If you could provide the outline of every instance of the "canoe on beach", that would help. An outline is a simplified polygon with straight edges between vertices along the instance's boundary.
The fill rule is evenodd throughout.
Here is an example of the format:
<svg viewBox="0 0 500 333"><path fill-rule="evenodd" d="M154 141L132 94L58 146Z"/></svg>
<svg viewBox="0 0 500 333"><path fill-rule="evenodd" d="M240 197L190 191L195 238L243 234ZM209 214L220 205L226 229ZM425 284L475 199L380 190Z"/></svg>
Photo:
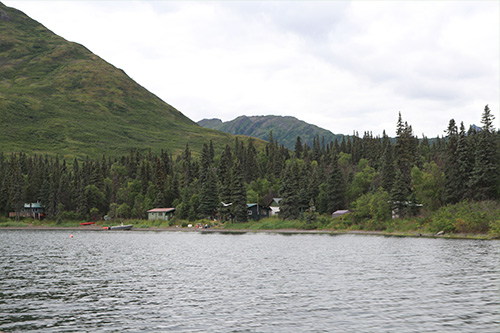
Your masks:
<svg viewBox="0 0 500 333"><path fill-rule="evenodd" d="M118 225L120 226L115 226L103 227L104 230L131 230L133 226L134 225Z"/></svg>

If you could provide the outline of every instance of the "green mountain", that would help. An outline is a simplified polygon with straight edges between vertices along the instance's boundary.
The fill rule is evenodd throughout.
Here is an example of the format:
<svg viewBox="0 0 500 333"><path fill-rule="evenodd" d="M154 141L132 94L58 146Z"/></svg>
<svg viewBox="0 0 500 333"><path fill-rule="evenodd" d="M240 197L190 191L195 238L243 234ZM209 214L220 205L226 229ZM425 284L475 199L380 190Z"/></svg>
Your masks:
<svg viewBox="0 0 500 333"><path fill-rule="evenodd" d="M195 153L201 151L202 144L212 140L217 151L234 138L225 133L203 128L129 78L125 72L108 63L77 43L69 42L53 33L21 12L0 3L0 151L57 154L68 157L99 156L103 153L110 156L126 154L132 149L159 151L164 148L176 155L188 144Z"/></svg>
<svg viewBox="0 0 500 333"><path fill-rule="evenodd" d="M241 116L231 121L223 122L219 119L203 119L197 123L206 128L214 129L228 133L238 135L243 135L268 140L271 130L274 139L278 140L278 143L283 145L287 148L294 150L298 135L300 136L302 144L306 143L312 148L314 137L325 138L325 143L334 142L336 138L340 142L345 135L336 135L329 131L290 116Z"/></svg>

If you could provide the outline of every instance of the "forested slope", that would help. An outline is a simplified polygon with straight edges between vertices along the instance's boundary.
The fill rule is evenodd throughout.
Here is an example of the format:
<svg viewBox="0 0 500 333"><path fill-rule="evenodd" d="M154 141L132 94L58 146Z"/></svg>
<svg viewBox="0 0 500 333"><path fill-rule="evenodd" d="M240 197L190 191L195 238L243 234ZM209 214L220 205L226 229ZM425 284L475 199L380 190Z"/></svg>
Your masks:
<svg viewBox="0 0 500 333"><path fill-rule="evenodd" d="M329 131L290 116L241 116L231 121L223 122L219 119L204 119L197 122L201 126L217 130L236 135L243 135L268 140L271 131L274 139L278 140L280 144L289 149L294 149L297 142L297 138L300 137L300 144L307 144L312 147L316 144L321 144L320 141L324 141L324 144L338 140L340 141L345 136L340 134L334 134Z"/></svg>
<svg viewBox="0 0 500 333"><path fill-rule="evenodd" d="M227 145L221 153L215 153L210 142L204 143L200 158L194 158L187 147L179 158L172 158L168 151L158 154L134 152L117 159L105 157L73 162L41 156L28 156L24 154L0 154L0 215L19 210L25 202L41 201L47 208L48 217L57 219L101 217L106 214L123 218L145 218L145 212L154 207L175 207L177 219L219 218L223 221L231 215L239 222L247 220L246 203L258 202L265 206L273 197L280 197L280 219L303 219L309 228L322 227L325 220L328 225L332 211L348 208L354 212L345 222L344 228L383 230L395 226L391 216L393 211L403 218L415 219L415 228L426 228L432 231L485 233L494 229L500 235L500 211L499 207L500 179L500 133L493 128L491 110L486 106L483 113L481 130L473 127L466 129L462 122L458 127L454 120L449 121L446 138L438 138L431 143L425 137L419 140L414 135L410 126L398 116L396 141L387 137L355 136L313 147L304 145L291 152L273 139L262 149L256 149L252 141L245 143L237 139Z"/></svg>

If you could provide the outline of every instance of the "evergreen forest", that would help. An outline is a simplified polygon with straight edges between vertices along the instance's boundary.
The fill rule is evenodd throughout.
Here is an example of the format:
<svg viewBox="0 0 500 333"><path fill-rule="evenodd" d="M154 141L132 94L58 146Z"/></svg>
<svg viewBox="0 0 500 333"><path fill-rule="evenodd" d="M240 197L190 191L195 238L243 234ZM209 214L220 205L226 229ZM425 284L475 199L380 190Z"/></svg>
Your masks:
<svg viewBox="0 0 500 333"><path fill-rule="evenodd" d="M293 150L287 149L273 138L271 131L266 145L259 149L252 140L244 141L237 137L223 149L215 149L212 140L203 144L201 154L194 154L188 143L181 154L174 155L165 149L159 154L134 150L118 158L105 155L95 158L65 160L57 156L31 155L23 153L0 153L0 213L4 221L11 212L19 212L25 203L40 202L45 206L48 220L100 220L105 216L122 219L147 219L146 211L156 207L174 207L177 221L217 220L235 224L247 222L247 203L269 204L273 198L281 198L279 221L298 220L307 229L330 227L349 229L386 230L399 220L412 220L416 227L434 231L477 233L500 232L500 132L493 127L494 118L487 104L482 114L480 127L467 127L450 120L444 136L431 139L414 136L411 125L404 121L400 113L396 123L396 138L389 138L384 131L382 137L375 137L369 132L344 137L341 141L325 142L324 138L316 137L311 146L302 143L299 135ZM331 212L348 209L352 213L332 225Z"/></svg>

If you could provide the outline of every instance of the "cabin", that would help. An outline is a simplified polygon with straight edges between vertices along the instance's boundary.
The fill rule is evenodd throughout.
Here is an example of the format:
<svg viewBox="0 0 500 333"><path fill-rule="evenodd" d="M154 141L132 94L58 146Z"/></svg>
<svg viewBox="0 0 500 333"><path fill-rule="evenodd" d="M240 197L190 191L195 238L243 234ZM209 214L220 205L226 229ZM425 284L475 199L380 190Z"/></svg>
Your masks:
<svg viewBox="0 0 500 333"><path fill-rule="evenodd" d="M169 220L173 218L174 216L175 208L155 208L147 211L148 216L148 220Z"/></svg>
<svg viewBox="0 0 500 333"><path fill-rule="evenodd" d="M392 219L397 219L401 217L401 214L400 209L405 209L410 210L416 212L418 212L422 206L424 205L409 201L400 202L398 201L395 201L391 202L393 208L392 209Z"/></svg>
<svg viewBox="0 0 500 333"><path fill-rule="evenodd" d="M263 206L256 203L251 203L253 204L247 204L248 214L248 219L252 219L257 221L270 216L271 209L268 207Z"/></svg>
<svg viewBox="0 0 500 333"><path fill-rule="evenodd" d="M36 220L41 220L45 218L45 207L39 202L35 202L37 203L25 203L23 208L22 208L20 212L11 212L9 213L9 217L15 217L19 215L20 217L27 218L32 218Z"/></svg>
<svg viewBox="0 0 500 333"><path fill-rule="evenodd" d="M351 213L349 210L338 210L332 213L332 218L340 217L346 214Z"/></svg>
<svg viewBox="0 0 500 333"><path fill-rule="evenodd" d="M280 209L279 204L282 199L283 198L272 198L270 202L269 202L267 206L271 209L270 214L271 216L275 216L279 214Z"/></svg>

